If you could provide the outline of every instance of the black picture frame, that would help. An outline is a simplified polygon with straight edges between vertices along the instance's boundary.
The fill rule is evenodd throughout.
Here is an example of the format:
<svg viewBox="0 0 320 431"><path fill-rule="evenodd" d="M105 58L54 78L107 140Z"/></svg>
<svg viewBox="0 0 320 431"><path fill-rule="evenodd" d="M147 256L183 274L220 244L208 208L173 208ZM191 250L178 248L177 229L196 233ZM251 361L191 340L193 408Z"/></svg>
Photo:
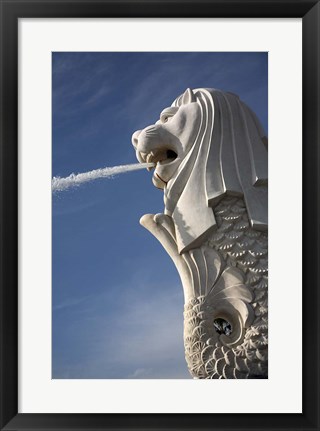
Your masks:
<svg viewBox="0 0 320 431"><path fill-rule="evenodd" d="M1 243L1 321L0 398L1 430L132 430L292 430L320 430L319 409L320 402L319 395L319 270L319 169L320 67L320 3L314 0L202 0L198 1L178 0L117 0L66 0L0 0L1 14L1 113L0 121L1 133L1 195L0 199L1 209L0 223ZM121 17L160 17L200 18L205 17L228 18L302 18L303 30L303 413L299 414L22 414L18 413L18 18L68 18ZM290 330L290 308L288 299L288 310L279 330ZM288 346L288 357L282 364L294 354L294 346Z"/></svg>

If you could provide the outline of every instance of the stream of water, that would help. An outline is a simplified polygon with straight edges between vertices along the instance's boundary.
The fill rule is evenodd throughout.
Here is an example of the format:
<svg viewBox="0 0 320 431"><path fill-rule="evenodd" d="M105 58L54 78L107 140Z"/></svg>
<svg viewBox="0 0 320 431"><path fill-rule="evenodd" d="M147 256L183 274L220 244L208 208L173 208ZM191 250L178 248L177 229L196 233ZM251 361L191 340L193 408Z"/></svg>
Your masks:
<svg viewBox="0 0 320 431"><path fill-rule="evenodd" d="M137 163L135 164L123 165L98 169L83 173L75 174L73 173L67 177L62 178L58 176L52 178L52 193L64 191L69 189L94 180L102 178L111 178L119 174L138 170L143 169L154 166L154 163Z"/></svg>

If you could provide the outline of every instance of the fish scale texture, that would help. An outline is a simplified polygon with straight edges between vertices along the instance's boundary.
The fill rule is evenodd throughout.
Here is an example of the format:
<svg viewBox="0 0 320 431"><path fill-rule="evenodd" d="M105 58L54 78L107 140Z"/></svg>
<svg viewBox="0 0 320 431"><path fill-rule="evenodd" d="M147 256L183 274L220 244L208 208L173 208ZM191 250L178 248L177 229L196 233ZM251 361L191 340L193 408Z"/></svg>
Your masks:
<svg viewBox="0 0 320 431"><path fill-rule="evenodd" d="M249 222L245 204L242 198L232 197L225 197L214 209L217 225L217 229L205 245L210 247L219 253L225 269L229 267L236 267L242 272L245 286L252 292L253 298L250 305L253 311L253 318L251 324L245 328L241 337L236 343L228 343L228 334L219 335L214 326L215 304L213 298L213 290L206 295L195 297L185 304L184 313L185 328L184 332L185 354L189 369L193 377L201 379L230 379L267 378L268 374L268 243L267 232L260 232L251 228Z"/></svg>

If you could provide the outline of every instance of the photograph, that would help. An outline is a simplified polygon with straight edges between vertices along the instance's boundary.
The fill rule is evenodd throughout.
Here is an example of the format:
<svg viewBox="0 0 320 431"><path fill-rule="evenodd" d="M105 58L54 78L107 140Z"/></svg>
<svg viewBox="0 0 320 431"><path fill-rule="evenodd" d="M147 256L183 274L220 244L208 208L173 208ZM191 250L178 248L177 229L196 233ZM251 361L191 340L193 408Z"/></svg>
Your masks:
<svg viewBox="0 0 320 431"><path fill-rule="evenodd" d="M39 2L0 0L1 31L0 104L1 189L0 193L1 291L0 431L54 430L193 431L209 430L319 431L319 276L319 243L317 233L319 214L319 56L320 0L260 0L229 2L214 0L199 3L184 1L43 0Z"/></svg>
<svg viewBox="0 0 320 431"><path fill-rule="evenodd" d="M268 379L268 52L52 52L52 379Z"/></svg>

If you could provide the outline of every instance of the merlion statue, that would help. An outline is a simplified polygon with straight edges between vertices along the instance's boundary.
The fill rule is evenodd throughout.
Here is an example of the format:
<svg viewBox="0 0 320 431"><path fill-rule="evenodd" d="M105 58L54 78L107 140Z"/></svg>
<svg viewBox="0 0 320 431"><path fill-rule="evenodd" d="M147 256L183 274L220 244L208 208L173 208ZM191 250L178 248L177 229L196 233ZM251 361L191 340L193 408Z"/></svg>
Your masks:
<svg viewBox="0 0 320 431"><path fill-rule="evenodd" d="M268 377L267 321L268 299L267 140L257 117L236 95L213 89L194 89L188 89L160 114L160 119L154 124L134 133L132 139L139 162L154 162L153 184L164 191L164 213L155 215L149 214L143 216L140 221L161 243L174 262L182 282L184 293L184 334L185 356L191 376L200 379L251 379Z"/></svg>

